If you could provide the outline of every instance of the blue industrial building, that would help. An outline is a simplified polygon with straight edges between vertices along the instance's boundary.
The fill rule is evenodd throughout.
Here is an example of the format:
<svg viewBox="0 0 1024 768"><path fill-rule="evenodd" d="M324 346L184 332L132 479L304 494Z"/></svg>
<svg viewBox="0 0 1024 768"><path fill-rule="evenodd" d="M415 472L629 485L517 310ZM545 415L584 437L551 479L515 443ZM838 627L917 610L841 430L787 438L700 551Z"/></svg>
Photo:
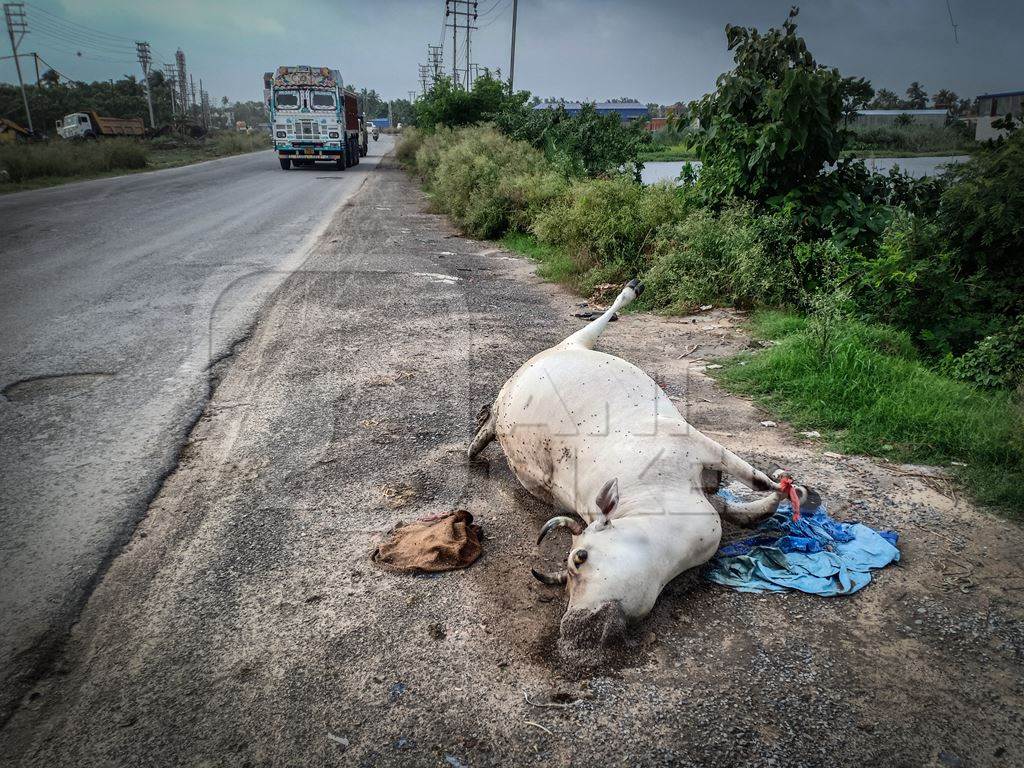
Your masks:
<svg viewBox="0 0 1024 768"><path fill-rule="evenodd" d="M628 122L648 117L648 108L638 102L603 102L593 104L596 111L601 115L618 114L622 122ZM577 102L544 102L534 105L534 109L557 109L562 106L570 116L578 115L584 104Z"/></svg>

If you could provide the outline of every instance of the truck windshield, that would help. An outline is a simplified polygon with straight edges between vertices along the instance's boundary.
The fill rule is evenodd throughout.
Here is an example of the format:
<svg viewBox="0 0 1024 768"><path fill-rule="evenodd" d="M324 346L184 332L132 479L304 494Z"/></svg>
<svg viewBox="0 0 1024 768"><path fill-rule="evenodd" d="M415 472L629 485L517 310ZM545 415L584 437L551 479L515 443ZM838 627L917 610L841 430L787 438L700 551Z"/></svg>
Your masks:
<svg viewBox="0 0 1024 768"><path fill-rule="evenodd" d="M65 116L63 125L68 127L76 125L79 121L79 115L75 114Z"/></svg>
<svg viewBox="0 0 1024 768"><path fill-rule="evenodd" d="M335 95L329 91L314 91L312 95L312 108L320 110L333 110L335 107Z"/></svg>
<svg viewBox="0 0 1024 768"><path fill-rule="evenodd" d="M299 104L299 94L295 91L280 91L275 94L275 106L278 108L291 109L298 108Z"/></svg>

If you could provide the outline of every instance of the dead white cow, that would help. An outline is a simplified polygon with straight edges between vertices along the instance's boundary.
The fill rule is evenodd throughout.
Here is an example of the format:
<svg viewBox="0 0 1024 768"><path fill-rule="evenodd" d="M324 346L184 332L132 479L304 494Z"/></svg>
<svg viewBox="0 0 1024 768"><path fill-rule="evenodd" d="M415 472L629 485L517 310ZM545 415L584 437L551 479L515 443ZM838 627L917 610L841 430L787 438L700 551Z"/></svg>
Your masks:
<svg viewBox="0 0 1024 768"><path fill-rule="evenodd" d="M474 459L496 436L515 475L530 493L580 517L558 516L545 523L537 543L554 527L567 527L574 537L565 569L553 574L533 572L543 583L568 586L569 605L561 626L563 640L605 641L622 632L627 621L650 613L662 588L677 575L708 560L720 546L721 518L746 526L773 514L791 482L785 474L769 477L687 423L657 383L643 371L623 359L593 349L613 315L642 293L642 285L632 280L603 315L557 345L532 357L505 383L490 409L484 408L468 454ZM713 494L722 470L756 490L770 491L762 500L743 504L728 504ZM806 499L806 488L796 492Z"/></svg>

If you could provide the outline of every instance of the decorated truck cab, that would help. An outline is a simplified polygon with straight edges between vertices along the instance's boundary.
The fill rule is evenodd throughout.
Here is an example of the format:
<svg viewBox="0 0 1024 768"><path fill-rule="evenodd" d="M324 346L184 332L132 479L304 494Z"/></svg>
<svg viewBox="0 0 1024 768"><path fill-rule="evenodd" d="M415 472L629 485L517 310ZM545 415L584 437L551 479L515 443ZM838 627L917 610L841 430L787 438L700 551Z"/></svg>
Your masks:
<svg viewBox="0 0 1024 768"><path fill-rule="evenodd" d="M339 71L321 67L299 66L280 66L275 73L264 74L264 95L272 127L274 146L282 169L287 170L293 166L311 165L317 162L333 162L340 170L358 164L360 156L365 154L356 95L344 89Z"/></svg>

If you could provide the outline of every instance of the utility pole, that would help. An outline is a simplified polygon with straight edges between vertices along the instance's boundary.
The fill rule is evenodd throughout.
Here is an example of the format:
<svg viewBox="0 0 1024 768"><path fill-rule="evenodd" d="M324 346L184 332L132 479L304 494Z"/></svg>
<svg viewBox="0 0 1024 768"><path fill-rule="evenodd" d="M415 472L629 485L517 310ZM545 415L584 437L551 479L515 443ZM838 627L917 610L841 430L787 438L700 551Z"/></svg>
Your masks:
<svg viewBox="0 0 1024 768"><path fill-rule="evenodd" d="M450 26L447 21L445 22L446 27L451 26L453 35L452 39L453 43L452 54L452 70L453 86L458 87L457 50L458 16L455 15L453 22ZM451 10L452 0L445 0L445 15L446 19L451 15Z"/></svg>
<svg viewBox="0 0 1024 768"><path fill-rule="evenodd" d="M443 47L438 45L433 45L427 44L429 65L431 72L432 85L436 83L442 72L443 51Z"/></svg>
<svg viewBox="0 0 1024 768"><path fill-rule="evenodd" d="M203 124L204 131L209 131L209 116L208 103L207 99L208 95L203 88L202 80L200 78L199 91L199 104L200 114Z"/></svg>
<svg viewBox="0 0 1024 768"><path fill-rule="evenodd" d="M455 85L459 85L457 56L458 32L460 25L460 17L465 18L465 62L466 60L464 86L468 91L471 86L471 31L477 29L474 23L477 18L477 0L446 0L445 16L454 19L451 23L446 22L446 26L451 26L453 31L453 77Z"/></svg>
<svg viewBox="0 0 1024 768"><path fill-rule="evenodd" d="M470 5L472 5L472 18L475 22L477 18L477 0L473 0L467 3L465 52L466 60L466 91L472 89L473 79L471 73L471 30L477 28L470 23L468 10Z"/></svg>
<svg viewBox="0 0 1024 768"><path fill-rule="evenodd" d="M24 8L24 3L4 3L3 8L10 40L28 125L29 131L34 132L32 120L18 55L18 46L28 31Z"/></svg>
<svg viewBox="0 0 1024 768"><path fill-rule="evenodd" d="M513 84L514 78L515 55L518 0L513 0L511 39L511 51L510 62L509 79L510 93L514 92Z"/></svg>
<svg viewBox="0 0 1024 768"><path fill-rule="evenodd" d="M428 64L418 64L419 72L419 76L421 87L421 92L424 96L428 90L427 86L427 82L429 78L429 73L430 69Z"/></svg>
<svg viewBox="0 0 1024 768"><path fill-rule="evenodd" d="M194 77L190 74L189 76L190 86L190 92L189 111L191 116L195 121L196 117L196 94Z"/></svg>
<svg viewBox="0 0 1024 768"><path fill-rule="evenodd" d="M170 98L172 121L177 115L176 103L177 73L176 68L174 64L164 63L163 68L165 80L168 86Z"/></svg>
<svg viewBox="0 0 1024 768"><path fill-rule="evenodd" d="M183 121L187 121L189 115L188 104L188 81L186 75L186 64L185 55L179 47L175 56L177 71L176 82L179 90L178 101L179 110L182 117Z"/></svg>
<svg viewBox="0 0 1024 768"><path fill-rule="evenodd" d="M389 127L393 129L394 127L393 117L392 110L392 103L390 99L388 102L388 115Z"/></svg>
<svg viewBox="0 0 1024 768"><path fill-rule="evenodd" d="M140 41L136 41L137 56L143 72L144 78L144 85L150 118L151 128L156 128L150 88L149 75L151 60L151 54L149 42Z"/></svg>

